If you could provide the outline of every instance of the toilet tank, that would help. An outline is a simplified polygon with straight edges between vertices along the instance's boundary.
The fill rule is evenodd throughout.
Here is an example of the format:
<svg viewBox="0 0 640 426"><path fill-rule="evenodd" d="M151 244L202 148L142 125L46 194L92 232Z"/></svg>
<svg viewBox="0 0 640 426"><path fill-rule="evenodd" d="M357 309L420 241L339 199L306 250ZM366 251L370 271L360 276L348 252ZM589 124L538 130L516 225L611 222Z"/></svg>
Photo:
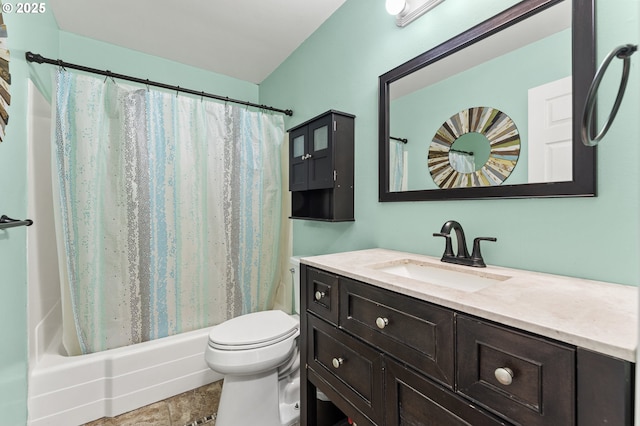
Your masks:
<svg viewBox="0 0 640 426"><path fill-rule="evenodd" d="M293 298L293 302L294 314L300 314L300 260L301 256L295 256L290 258L290 271L292 276Z"/></svg>

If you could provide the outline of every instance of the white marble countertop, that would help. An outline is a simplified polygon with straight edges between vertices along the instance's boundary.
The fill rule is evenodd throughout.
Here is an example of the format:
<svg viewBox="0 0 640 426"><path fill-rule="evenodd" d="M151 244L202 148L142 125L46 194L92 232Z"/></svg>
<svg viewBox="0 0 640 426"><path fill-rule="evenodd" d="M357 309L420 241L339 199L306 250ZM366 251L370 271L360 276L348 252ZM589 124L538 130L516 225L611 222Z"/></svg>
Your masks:
<svg viewBox="0 0 640 426"><path fill-rule="evenodd" d="M635 362L638 331L638 287L622 285L493 266L477 268L442 263L439 258L383 249L370 249L301 258L302 263L373 285L463 312L625 360ZM407 259L421 264L467 272L474 275L499 276L507 279L475 291L460 290L392 274L379 270L379 266L391 263L402 263Z"/></svg>

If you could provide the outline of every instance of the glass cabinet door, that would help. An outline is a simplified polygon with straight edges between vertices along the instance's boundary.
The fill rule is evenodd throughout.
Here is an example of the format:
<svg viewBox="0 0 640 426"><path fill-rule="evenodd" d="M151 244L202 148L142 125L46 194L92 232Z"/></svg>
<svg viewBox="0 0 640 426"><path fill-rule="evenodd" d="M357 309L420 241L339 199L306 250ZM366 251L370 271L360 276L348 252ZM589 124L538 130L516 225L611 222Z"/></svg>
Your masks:
<svg viewBox="0 0 640 426"><path fill-rule="evenodd" d="M333 121L332 116L327 116L309 125L309 142L310 154L308 167L309 179L308 189L315 189L332 188L334 184L334 177L333 156L332 143Z"/></svg>
<svg viewBox="0 0 640 426"><path fill-rule="evenodd" d="M307 138L307 133L306 129L300 129L293 132L289 135L290 139L289 165L289 191L295 191L304 190L308 189L308 177Z"/></svg>

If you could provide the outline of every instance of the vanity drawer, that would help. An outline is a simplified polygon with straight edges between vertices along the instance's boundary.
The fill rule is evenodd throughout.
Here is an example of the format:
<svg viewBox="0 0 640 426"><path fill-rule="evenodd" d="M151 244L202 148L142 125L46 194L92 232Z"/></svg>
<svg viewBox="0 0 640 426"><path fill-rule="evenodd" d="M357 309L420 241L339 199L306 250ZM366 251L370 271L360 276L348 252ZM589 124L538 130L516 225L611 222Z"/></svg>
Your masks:
<svg viewBox="0 0 640 426"><path fill-rule="evenodd" d="M355 407L375 423L381 424L383 408L382 363L380 354L370 347L327 323L317 318L309 316L307 326L308 351L306 360L308 368L314 372L348 400Z"/></svg>
<svg viewBox="0 0 640 426"><path fill-rule="evenodd" d="M339 323L342 328L419 370L430 377L452 388L454 381L454 318L453 312L413 298L341 277L340 282L340 310Z"/></svg>
<svg viewBox="0 0 640 426"><path fill-rule="evenodd" d="M338 276L311 267L307 267L306 298L306 302L307 310L332 323L337 325L338 319Z"/></svg>
<svg viewBox="0 0 640 426"><path fill-rule="evenodd" d="M461 315L457 317L457 386L458 392L470 398L486 408L518 424L529 425L557 425L570 426L575 424L575 348L515 331L486 322ZM499 375L504 382L497 380Z"/></svg>

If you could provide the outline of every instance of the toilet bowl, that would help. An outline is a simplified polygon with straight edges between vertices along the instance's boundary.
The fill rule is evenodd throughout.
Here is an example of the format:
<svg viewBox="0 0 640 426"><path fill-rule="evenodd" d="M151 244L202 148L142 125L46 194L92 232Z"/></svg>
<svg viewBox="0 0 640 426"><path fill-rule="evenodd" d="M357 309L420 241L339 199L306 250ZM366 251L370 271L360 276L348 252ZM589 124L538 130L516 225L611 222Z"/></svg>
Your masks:
<svg viewBox="0 0 640 426"><path fill-rule="evenodd" d="M268 426L289 426L299 423L299 371L300 365L298 345L300 330L298 314L290 315L280 310L270 310L243 315L232 319L213 327L209 335L209 341L205 353L205 360L211 369L224 375L224 380L216 420L216 426L228 426L242 424ZM292 258L295 313L299 312L299 290L298 259Z"/></svg>

